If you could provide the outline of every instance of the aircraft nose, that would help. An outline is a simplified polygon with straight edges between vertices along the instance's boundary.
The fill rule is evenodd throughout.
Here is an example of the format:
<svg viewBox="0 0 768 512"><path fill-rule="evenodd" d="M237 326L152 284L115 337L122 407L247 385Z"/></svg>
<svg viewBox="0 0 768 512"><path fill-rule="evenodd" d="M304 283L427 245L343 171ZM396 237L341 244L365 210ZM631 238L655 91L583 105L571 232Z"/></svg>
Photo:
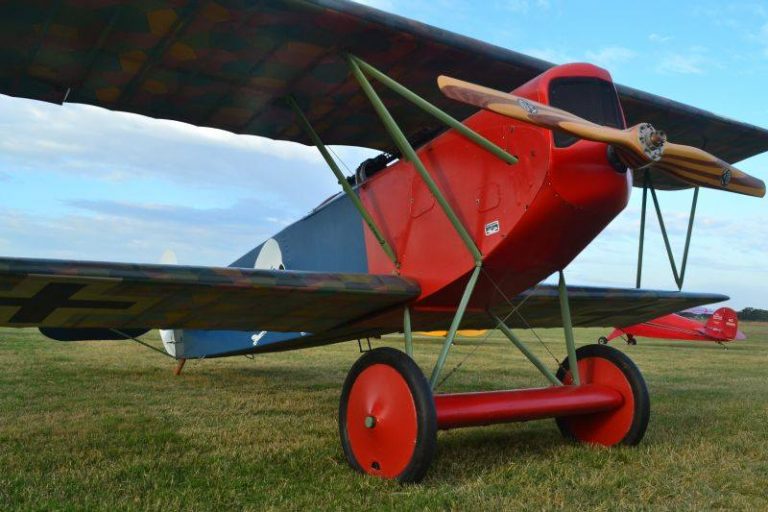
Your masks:
<svg viewBox="0 0 768 512"><path fill-rule="evenodd" d="M618 167L610 161L610 151L604 143L581 141L568 148L554 151L550 171L553 188L567 202L579 209L609 213L620 211L627 205L632 185L632 170Z"/></svg>

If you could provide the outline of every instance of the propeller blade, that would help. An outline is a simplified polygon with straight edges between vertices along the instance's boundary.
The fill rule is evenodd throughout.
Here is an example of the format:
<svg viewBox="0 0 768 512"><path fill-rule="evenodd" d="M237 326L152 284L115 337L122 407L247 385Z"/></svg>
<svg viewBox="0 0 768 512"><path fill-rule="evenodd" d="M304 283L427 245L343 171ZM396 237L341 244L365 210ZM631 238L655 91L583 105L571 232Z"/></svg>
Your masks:
<svg viewBox="0 0 768 512"><path fill-rule="evenodd" d="M517 120L553 130L560 130L580 138L609 143L621 143L626 142L621 130L595 124L566 111L517 96L475 84L445 76L438 76L438 84L443 94L452 99L507 116Z"/></svg>
<svg viewBox="0 0 768 512"><path fill-rule="evenodd" d="M445 76L439 76L438 84L443 94L450 98L524 122L552 130L558 130L580 138L613 145L624 164L636 170L652 165L694 186L700 186L760 197L765 196L765 185L762 181L743 172L701 149L667 142L665 134L645 122L623 130L596 124L566 111L504 92Z"/></svg>
<svg viewBox="0 0 768 512"><path fill-rule="evenodd" d="M667 143L664 147L662 158L654 165L682 180L697 186L701 186L758 197L764 197L766 190L765 183L761 180L748 174L721 160L708 152L695 147L671 143Z"/></svg>

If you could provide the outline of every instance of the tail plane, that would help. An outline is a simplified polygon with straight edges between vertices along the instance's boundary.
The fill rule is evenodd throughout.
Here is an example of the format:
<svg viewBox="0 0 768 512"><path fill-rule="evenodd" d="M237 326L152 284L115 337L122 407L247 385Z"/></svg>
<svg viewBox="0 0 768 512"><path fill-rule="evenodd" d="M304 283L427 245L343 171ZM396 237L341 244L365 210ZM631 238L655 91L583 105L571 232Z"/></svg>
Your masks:
<svg viewBox="0 0 768 512"><path fill-rule="evenodd" d="M732 308L723 307L715 311L706 323L704 327L705 334L713 338L725 340L729 341L737 338L739 334L738 325L738 317L736 312Z"/></svg>

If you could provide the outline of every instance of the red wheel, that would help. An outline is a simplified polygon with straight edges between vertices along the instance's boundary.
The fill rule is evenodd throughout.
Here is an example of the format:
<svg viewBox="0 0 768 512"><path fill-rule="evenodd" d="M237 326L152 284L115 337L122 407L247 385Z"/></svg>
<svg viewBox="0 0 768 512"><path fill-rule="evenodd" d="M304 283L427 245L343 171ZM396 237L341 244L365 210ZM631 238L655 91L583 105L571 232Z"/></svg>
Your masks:
<svg viewBox="0 0 768 512"><path fill-rule="evenodd" d="M357 361L350 371L343 386L339 410L339 422L341 442L349 464L358 471L385 478L396 479L402 482L417 482L423 478L434 456L437 436L437 424L434 403L429 383L415 362L403 352L390 348L380 348L368 352Z"/></svg>
<svg viewBox="0 0 768 512"><path fill-rule="evenodd" d="M646 430L650 414L650 399L645 382L637 366L621 351L605 345L587 345L579 348L576 352L581 383L598 384L610 387L620 392L624 398L624 404L615 410L585 415L556 418L557 425L564 437L577 441L610 446L618 444L635 445L641 441ZM571 384L571 375L567 358L560 366L557 377L566 384Z"/></svg>

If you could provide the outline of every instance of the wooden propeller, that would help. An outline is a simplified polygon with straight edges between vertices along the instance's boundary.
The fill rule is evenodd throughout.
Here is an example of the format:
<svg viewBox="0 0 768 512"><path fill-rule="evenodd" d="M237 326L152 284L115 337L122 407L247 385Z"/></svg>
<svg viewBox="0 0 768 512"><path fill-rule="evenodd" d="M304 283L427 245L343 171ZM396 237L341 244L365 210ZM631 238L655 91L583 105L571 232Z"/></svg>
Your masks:
<svg viewBox="0 0 768 512"><path fill-rule="evenodd" d="M764 182L739 170L706 151L694 147L667 142L666 134L647 123L642 123L623 130L593 123L566 111L510 94L446 76L439 76L438 84L443 94L450 98L513 118L517 120L553 130L558 130L583 139L609 144L614 147L617 155L625 166L638 170L650 166L668 173L676 178L692 185L706 187L758 197L766 195Z"/></svg>

